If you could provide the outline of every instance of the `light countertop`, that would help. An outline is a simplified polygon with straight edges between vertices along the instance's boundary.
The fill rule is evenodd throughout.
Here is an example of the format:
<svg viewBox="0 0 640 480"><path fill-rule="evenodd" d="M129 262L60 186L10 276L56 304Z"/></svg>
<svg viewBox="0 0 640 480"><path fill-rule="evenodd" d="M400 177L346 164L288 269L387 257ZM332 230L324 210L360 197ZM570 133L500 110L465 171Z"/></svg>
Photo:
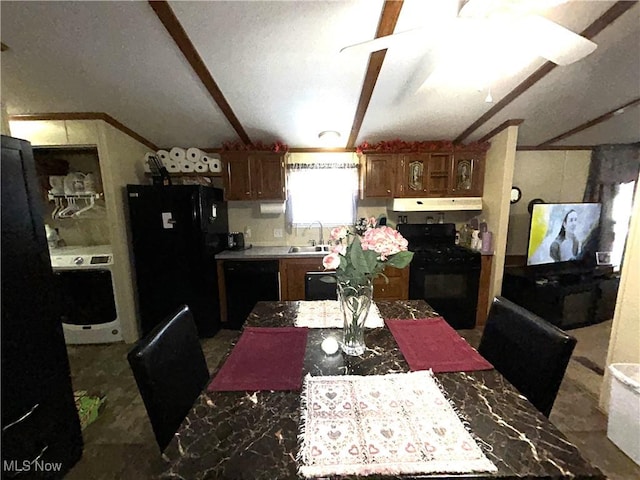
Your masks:
<svg viewBox="0 0 640 480"><path fill-rule="evenodd" d="M249 260L273 258L306 258L321 257L325 256L327 252L290 253L289 252L290 246L254 246L244 250L231 251L233 250L225 250L215 255L215 260Z"/></svg>

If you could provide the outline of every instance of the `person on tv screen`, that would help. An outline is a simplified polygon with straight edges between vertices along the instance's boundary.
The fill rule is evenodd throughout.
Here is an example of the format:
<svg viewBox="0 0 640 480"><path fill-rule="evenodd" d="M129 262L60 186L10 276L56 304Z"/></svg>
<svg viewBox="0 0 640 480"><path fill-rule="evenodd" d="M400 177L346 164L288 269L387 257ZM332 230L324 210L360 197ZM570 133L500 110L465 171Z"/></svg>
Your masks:
<svg viewBox="0 0 640 480"><path fill-rule="evenodd" d="M564 217L560 231L555 239L550 246L550 255L555 262L572 260L576 259L579 252L580 243L575 235L578 222L578 215L576 211L571 208Z"/></svg>

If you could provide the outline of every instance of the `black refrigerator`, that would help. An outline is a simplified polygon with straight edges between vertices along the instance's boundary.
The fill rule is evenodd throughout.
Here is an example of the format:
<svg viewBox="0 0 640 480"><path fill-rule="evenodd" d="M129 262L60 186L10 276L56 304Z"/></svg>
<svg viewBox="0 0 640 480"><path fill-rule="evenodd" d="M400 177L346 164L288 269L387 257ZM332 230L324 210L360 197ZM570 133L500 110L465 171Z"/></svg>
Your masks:
<svg viewBox="0 0 640 480"><path fill-rule="evenodd" d="M133 252L141 330L143 336L184 303L192 311L200 337L212 337L220 329L220 315L217 272L214 255L227 248L228 226L227 204L223 200L223 189L197 185L153 186L149 185L127 185L127 192L131 240Z"/></svg>
<svg viewBox="0 0 640 480"><path fill-rule="evenodd" d="M1 444L2 478L61 479L82 456L83 442L80 422L74 399L69 362L60 319L62 311L49 257L42 212L43 194L39 185L31 146L28 141L2 136L1 141L1 288ZM52 471L38 466L55 466Z"/></svg>

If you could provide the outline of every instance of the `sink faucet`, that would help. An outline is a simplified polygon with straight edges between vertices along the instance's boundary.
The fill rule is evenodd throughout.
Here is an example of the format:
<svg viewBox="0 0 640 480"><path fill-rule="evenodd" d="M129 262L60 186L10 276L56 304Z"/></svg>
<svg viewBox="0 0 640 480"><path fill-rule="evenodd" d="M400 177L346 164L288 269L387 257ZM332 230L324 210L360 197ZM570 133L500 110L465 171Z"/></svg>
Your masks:
<svg viewBox="0 0 640 480"><path fill-rule="evenodd" d="M322 245L324 244L323 233L323 228L322 223L318 220L317 220L313 222L306 228L310 229L316 222L319 226L319 244Z"/></svg>

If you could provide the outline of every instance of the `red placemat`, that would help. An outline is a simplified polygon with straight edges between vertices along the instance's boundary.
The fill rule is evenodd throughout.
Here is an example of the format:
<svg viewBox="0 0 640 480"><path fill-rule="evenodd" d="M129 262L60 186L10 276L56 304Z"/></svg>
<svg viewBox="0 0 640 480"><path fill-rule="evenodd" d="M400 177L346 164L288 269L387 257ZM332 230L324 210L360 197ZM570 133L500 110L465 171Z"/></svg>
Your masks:
<svg viewBox="0 0 640 480"><path fill-rule="evenodd" d="M432 369L434 373L443 372L470 371L491 369L494 367L474 349L441 317L411 320L397 319L387 319L386 323L396 340L401 351L412 371Z"/></svg>
<svg viewBox="0 0 640 480"><path fill-rule="evenodd" d="M300 390L302 383L302 371L307 339L308 329L303 327L259 328L255 327L246 327L238 342L220 370L208 387L208 391L247 391L270 390Z"/></svg>

